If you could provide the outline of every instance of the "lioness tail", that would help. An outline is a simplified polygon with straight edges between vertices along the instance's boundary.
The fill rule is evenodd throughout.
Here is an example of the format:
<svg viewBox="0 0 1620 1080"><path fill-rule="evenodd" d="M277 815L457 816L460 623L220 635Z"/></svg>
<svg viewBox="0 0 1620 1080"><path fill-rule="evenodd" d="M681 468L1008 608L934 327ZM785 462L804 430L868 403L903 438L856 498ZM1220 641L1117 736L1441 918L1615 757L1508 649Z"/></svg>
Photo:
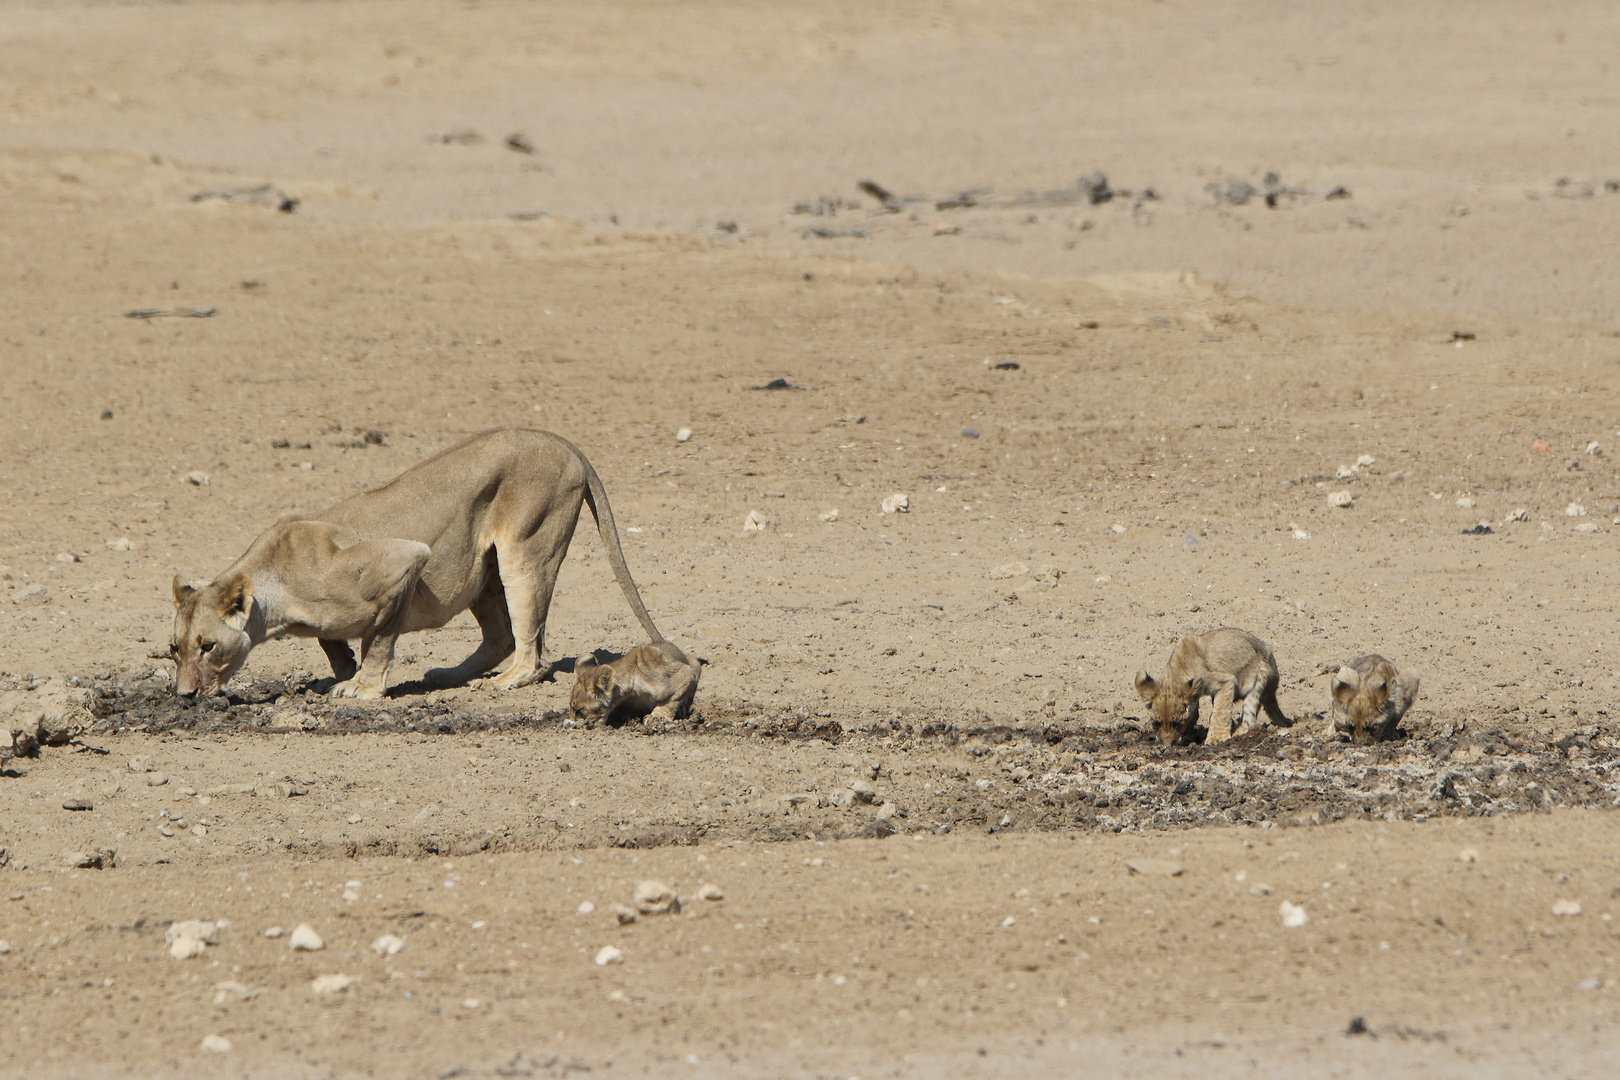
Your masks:
<svg viewBox="0 0 1620 1080"><path fill-rule="evenodd" d="M586 477L585 500L592 513L614 574L632 610L655 644L668 641L654 623L644 605L626 564L620 543L615 521L600 477L588 460L575 448Z"/></svg>

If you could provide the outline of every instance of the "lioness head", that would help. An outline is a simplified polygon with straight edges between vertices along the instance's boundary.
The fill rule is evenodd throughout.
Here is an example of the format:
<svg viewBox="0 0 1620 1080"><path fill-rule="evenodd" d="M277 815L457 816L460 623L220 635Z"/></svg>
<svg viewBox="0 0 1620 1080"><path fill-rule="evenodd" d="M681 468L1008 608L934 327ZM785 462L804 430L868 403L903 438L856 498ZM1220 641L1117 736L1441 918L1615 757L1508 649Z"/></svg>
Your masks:
<svg viewBox="0 0 1620 1080"><path fill-rule="evenodd" d="M246 660L253 643L246 629L252 606L252 581L244 575L238 574L200 587L187 586L177 575L172 584L177 611L169 653L177 664L176 689L178 694L188 697L201 693L206 696L220 691Z"/></svg>
<svg viewBox="0 0 1620 1080"><path fill-rule="evenodd" d="M1378 665L1365 675L1350 665L1341 666L1332 683L1332 697L1347 713L1352 732L1352 740L1357 742L1376 737L1376 731L1382 723L1389 700L1393 669L1385 663Z"/></svg>
<svg viewBox="0 0 1620 1080"><path fill-rule="evenodd" d="M604 722L612 711L614 705L615 675L612 665L600 665L593 656L577 660L575 668L576 681L571 692L570 709L576 718L592 724Z"/></svg>
<svg viewBox="0 0 1620 1080"><path fill-rule="evenodd" d="M1139 671L1135 678L1135 685L1139 694L1148 704L1154 715L1159 740L1164 745L1171 745L1188 732L1197 721L1199 713L1196 678L1156 680L1144 671Z"/></svg>

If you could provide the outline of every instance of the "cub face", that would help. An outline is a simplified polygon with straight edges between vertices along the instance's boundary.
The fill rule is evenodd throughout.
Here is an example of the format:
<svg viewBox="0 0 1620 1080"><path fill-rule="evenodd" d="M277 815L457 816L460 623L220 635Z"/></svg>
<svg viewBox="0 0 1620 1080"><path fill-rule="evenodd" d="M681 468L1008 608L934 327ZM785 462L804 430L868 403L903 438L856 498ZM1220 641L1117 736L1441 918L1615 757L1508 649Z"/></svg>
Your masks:
<svg viewBox="0 0 1620 1080"><path fill-rule="evenodd" d="M1156 680L1143 671L1138 671L1134 683L1139 694L1148 704L1154 715L1159 741L1166 746L1172 745L1195 725L1199 716L1198 680L1194 677L1175 679L1167 677L1165 681Z"/></svg>
<svg viewBox="0 0 1620 1080"><path fill-rule="evenodd" d="M1354 742L1369 741L1376 738L1385 721L1395 675L1392 665L1383 661L1364 674L1353 666L1343 665L1333 679L1332 690L1333 699L1346 711Z"/></svg>
<svg viewBox="0 0 1620 1080"><path fill-rule="evenodd" d="M576 661L576 681L570 694L570 709L575 717L590 724L604 723L617 704L615 674L612 665L601 665L592 657Z"/></svg>
<svg viewBox="0 0 1620 1080"><path fill-rule="evenodd" d="M177 575L172 583L176 613L169 652L176 665L176 692L182 696L209 695L219 692L244 663L252 647L252 641L246 629L252 605L252 582L243 574L198 587L185 584Z"/></svg>

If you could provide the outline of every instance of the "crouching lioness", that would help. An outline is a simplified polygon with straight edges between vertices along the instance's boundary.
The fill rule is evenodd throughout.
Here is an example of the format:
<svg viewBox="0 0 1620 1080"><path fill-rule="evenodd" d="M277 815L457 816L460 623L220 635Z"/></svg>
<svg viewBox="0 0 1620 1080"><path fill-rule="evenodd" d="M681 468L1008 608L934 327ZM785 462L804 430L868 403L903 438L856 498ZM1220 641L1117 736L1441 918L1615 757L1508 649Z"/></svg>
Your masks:
<svg viewBox="0 0 1620 1080"><path fill-rule="evenodd" d="M1331 689L1333 701L1324 736L1332 740L1340 733L1348 733L1353 741L1382 741L1394 735L1398 724L1418 695L1419 679L1415 673L1398 671L1390 661L1376 653L1359 657L1340 666L1333 677Z"/></svg>
<svg viewBox="0 0 1620 1080"><path fill-rule="evenodd" d="M619 723L649 714L656 720L682 719L689 715L699 680L699 669L674 643L662 642L636 647L617 660L602 665L592 656L582 657L575 665L576 681L571 694L570 707L575 716L591 724L602 722Z"/></svg>
<svg viewBox="0 0 1620 1080"><path fill-rule="evenodd" d="M506 663L491 685L500 690L519 688L549 676L554 666L541 661L546 619L557 576L584 503L592 509L613 573L642 626L657 643L664 640L645 609L625 562L609 504L597 473L576 446L551 433L529 430L497 430L473 437L408 470L381 488L358 494L315 516L283 518L256 539L245 554L211 583L193 586L174 580L176 613L170 651L177 666L176 691L185 696L220 691L256 646L269 638L317 637L339 681L332 693L371 700L383 695L398 635L438 627L470 608L484 634L480 646L457 667L427 673L437 683L463 682ZM359 640L361 661L356 666L350 640Z"/></svg>
<svg viewBox="0 0 1620 1080"><path fill-rule="evenodd" d="M1288 724L1276 698L1279 675L1271 649L1264 641L1240 629L1223 628L1201 636L1184 636L1173 651L1162 680L1155 680L1144 671L1137 672L1134 686L1153 711L1161 743L1169 745L1190 735L1198 720L1200 697L1213 697L1212 713L1208 722L1206 742L1214 743L1251 729L1262 706L1272 723ZM1232 705L1239 699L1243 702L1242 719L1234 731L1231 721Z"/></svg>

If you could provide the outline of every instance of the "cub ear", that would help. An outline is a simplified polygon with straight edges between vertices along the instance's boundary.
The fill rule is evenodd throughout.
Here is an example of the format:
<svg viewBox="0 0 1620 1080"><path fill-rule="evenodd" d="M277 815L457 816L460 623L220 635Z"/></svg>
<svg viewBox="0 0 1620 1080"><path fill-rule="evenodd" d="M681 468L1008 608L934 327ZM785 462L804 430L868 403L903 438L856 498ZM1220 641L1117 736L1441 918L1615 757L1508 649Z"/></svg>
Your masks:
<svg viewBox="0 0 1620 1080"><path fill-rule="evenodd" d="M222 585L218 609L223 619L241 629L245 622L252 603L253 589L251 580L246 574L236 574Z"/></svg>
<svg viewBox="0 0 1620 1080"><path fill-rule="evenodd" d="M576 676L576 681L586 680L598 667L599 663L593 654L588 654L575 659L574 672Z"/></svg>
<svg viewBox="0 0 1620 1080"><path fill-rule="evenodd" d="M615 684L613 668L609 665L600 668L593 677L593 692L603 697L611 694Z"/></svg>
<svg viewBox="0 0 1620 1080"><path fill-rule="evenodd" d="M1387 685L1387 681L1384 675L1380 672L1375 672L1364 681L1364 688L1370 692L1375 692L1382 689Z"/></svg>
<svg viewBox="0 0 1620 1080"><path fill-rule="evenodd" d="M186 598L196 591L192 586L184 582L177 573L172 580L172 589L175 602L177 608L182 605Z"/></svg>
<svg viewBox="0 0 1620 1080"><path fill-rule="evenodd" d="M1135 677L1135 687L1140 696L1145 700L1151 702L1157 694L1159 689L1157 682L1144 671L1138 671Z"/></svg>
<svg viewBox="0 0 1620 1080"><path fill-rule="evenodd" d="M1334 677L1332 684L1332 697L1341 704L1347 706L1360 690L1362 682L1360 673L1352 667L1342 666Z"/></svg>

